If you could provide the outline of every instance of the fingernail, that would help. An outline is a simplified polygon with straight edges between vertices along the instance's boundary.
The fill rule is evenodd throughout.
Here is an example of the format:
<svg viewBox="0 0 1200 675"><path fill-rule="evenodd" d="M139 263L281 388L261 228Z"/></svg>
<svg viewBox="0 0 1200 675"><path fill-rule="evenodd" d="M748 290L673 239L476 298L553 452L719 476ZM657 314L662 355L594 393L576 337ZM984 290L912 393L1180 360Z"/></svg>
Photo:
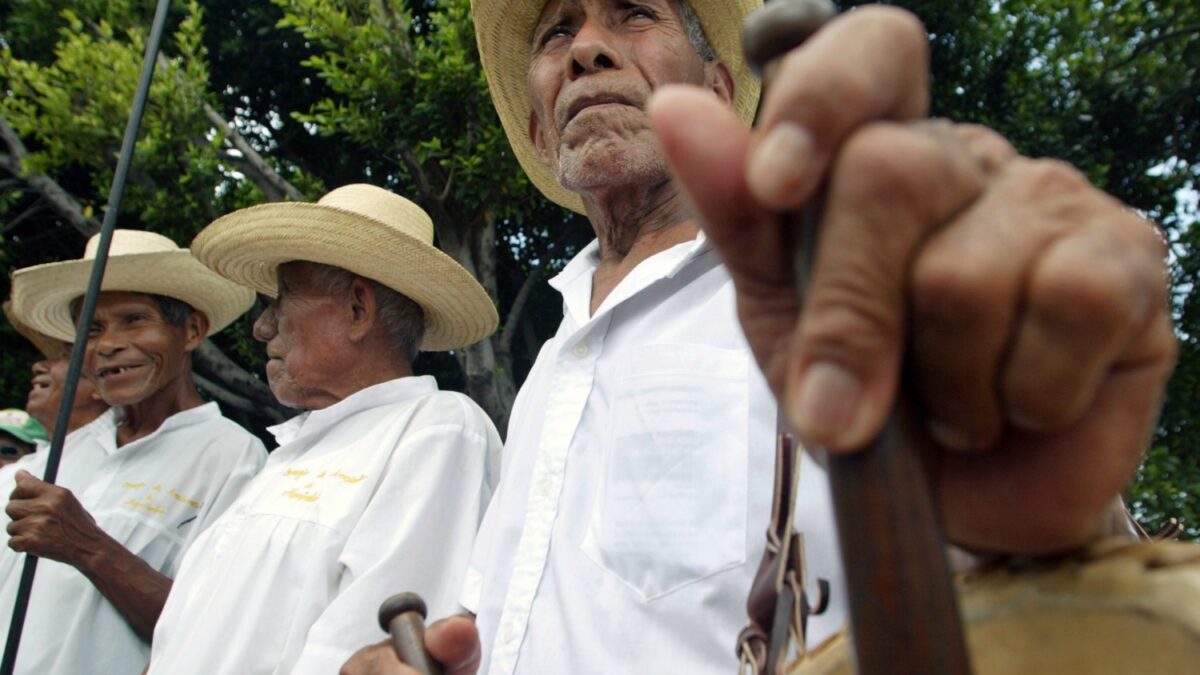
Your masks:
<svg viewBox="0 0 1200 675"><path fill-rule="evenodd" d="M756 149L748 164L747 179L750 190L757 199L774 208L786 208L796 206L801 199L800 195L807 182L811 156L814 151L814 142L808 131L799 125L785 122L775 126Z"/></svg>
<svg viewBox="0 0 1200 675"><path fill-rule="evenodd" d="M978 440L963 430L940 420L930 420L927 425L930 436L936 443L948 449L967 452L981 449Z"/></svg>
<svg viewBox="0 0 1200 675"><path fill-rule="evenodd" d="M790 421L803 439L835 451L843 449L844 439L855 438L860 412L860 401L862 397L862 384L858 376L842 366L829 362L816 362L807 369L790 407Z"/></svg>

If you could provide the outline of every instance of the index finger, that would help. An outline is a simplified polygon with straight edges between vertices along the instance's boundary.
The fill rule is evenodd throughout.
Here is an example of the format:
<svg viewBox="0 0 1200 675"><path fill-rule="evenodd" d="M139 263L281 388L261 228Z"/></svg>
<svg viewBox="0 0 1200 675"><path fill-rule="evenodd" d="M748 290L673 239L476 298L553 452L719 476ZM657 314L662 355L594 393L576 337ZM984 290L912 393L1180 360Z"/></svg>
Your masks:
<svg viewBox="0 0 1200 675"><path fill-rule="evenodd" d="M10 499L25 499L37 496L42 492L43 487L49 485L26 470L18 470L14 477L16 486L10 495Z"/></svg>
<svg viewBox="0 0 1200 675"><path fill-rule="evenodd" d="M914 15L896 7L864 7L837 17L802 45L788 53L775 67L761 107L758 127L752 136L746 174L750 191L761 204L776 210L790 210L804 203L815 191L833 153L845 138L865 123L880 120L908 120L926 116L929 106L928 44L924 27Z"/></svg>

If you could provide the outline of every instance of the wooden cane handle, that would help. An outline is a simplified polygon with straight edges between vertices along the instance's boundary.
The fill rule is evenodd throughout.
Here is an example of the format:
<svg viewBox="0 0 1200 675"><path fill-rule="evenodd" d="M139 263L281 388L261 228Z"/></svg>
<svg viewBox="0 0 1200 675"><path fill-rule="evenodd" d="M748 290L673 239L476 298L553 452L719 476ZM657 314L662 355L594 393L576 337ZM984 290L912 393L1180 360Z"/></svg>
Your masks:
<svg viewBox="0 0 1200 675"><path fill-rule="evenodd" d="M828 467L846 578L850 613L859 675L964 675L971 672L953 585L922 459L923 430L912 415L905 412L903 395L880 433L867 447L851 455L830 457ZM769 88L773 64L816 32L836 12L828 0L773 0L748 20L743 31L744 49L751 67L764 75L764 87ZM796 283L801 305L815 250L822 208L819 195L800 212L783 217L792 237Z"/></svg>
<svg viewBox="0 0 1200 675"><path fill-rule="evenodd" d="M422 598L414 593L402 593L389 597L380 607L378 617L381 628L391 635L392 644L400 660L424 675L442 675L441 665L427 653L424 643L424 620L427 614L426 606Z"/></svg>

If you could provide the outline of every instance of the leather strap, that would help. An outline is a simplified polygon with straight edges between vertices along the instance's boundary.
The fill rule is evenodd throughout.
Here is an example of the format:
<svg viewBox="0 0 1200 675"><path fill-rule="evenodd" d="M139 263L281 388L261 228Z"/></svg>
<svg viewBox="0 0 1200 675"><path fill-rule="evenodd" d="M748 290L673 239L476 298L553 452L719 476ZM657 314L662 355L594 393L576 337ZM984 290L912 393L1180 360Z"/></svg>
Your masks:
<svg viewBox="0 0 1200 675"><path fill-rule="evenodd" d="M808 616L823 613L828 601L829 583L822 579L817 581L817 598L812 603L805 590L806 570L804 559L803 536L793 530L793 517L800 474L800 450L789 435L781 431L777 437L775 473L771 518L766 534L766 546L747 601L748 624L738 636L737 647L741 673L753 675L773 675L783 672L784 662L790 653L789 644L794 645L797 653L804 653Z"/></svg>

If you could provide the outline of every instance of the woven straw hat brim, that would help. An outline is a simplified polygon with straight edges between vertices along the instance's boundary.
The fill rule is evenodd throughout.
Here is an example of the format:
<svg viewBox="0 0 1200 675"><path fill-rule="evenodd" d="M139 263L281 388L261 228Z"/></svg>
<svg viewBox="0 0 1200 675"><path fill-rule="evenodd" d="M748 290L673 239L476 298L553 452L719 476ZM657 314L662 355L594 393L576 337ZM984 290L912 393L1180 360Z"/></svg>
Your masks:
<svg viewBox="0 0 1200 675"><path fill-rule="evenodd" d="M271 297L277 296L277 266L290 261L308 261L339 267L392 288L418 303L426 314L426 331L422 351L441 351L468 346L490 335L499 324L496 308L480 284L449 256L427 243L362 214L327 205L291 202L258 205L224 216L207 227L192 243L193 255L221 275Z"/></svg>
<svg viewBox="0 0 1200 675"><path fill-rule="evenodd" d="M185 249L170 251L116 255L109 258L101 286L101 291L124 291L162 295L180 300L206 315L210 324L209 335L219 332L246 311L254 301L254 293L215 274L199 262ZM75 326L71 314L70 304L85 293L93 262L89 259L44 264L19 270L13 274L13 302L15 312L34 330L56 339L72 343L75 338Z"/></svg>
<svg viewBox="0 0 1200 675"><path fill-rule="evenodd" d="M59 357L64 347L71 343L55 339L35 331L26 324L14 313L12 300L3 302L3 313L15 331L31 343L48 359L54 359Z"/></svg>
<svg viewBox="0 0 1200 675"><path fill-rule="evenodd" d="M528 135L531 108L528 87L529 56L533 31L545 4L544 0L472 0L472 10L480 56L494 104L516 157L531 180L547 198L571 210L582 213L584 209L580 197L560 185L554 172L541 162ZM763 4L761 0L691 0L691 5L719 59L729 68L735 82L734 111L748 124L753 120L760 93L760 83L746 64L741 45L741 30L744 19Z"/></svg>

